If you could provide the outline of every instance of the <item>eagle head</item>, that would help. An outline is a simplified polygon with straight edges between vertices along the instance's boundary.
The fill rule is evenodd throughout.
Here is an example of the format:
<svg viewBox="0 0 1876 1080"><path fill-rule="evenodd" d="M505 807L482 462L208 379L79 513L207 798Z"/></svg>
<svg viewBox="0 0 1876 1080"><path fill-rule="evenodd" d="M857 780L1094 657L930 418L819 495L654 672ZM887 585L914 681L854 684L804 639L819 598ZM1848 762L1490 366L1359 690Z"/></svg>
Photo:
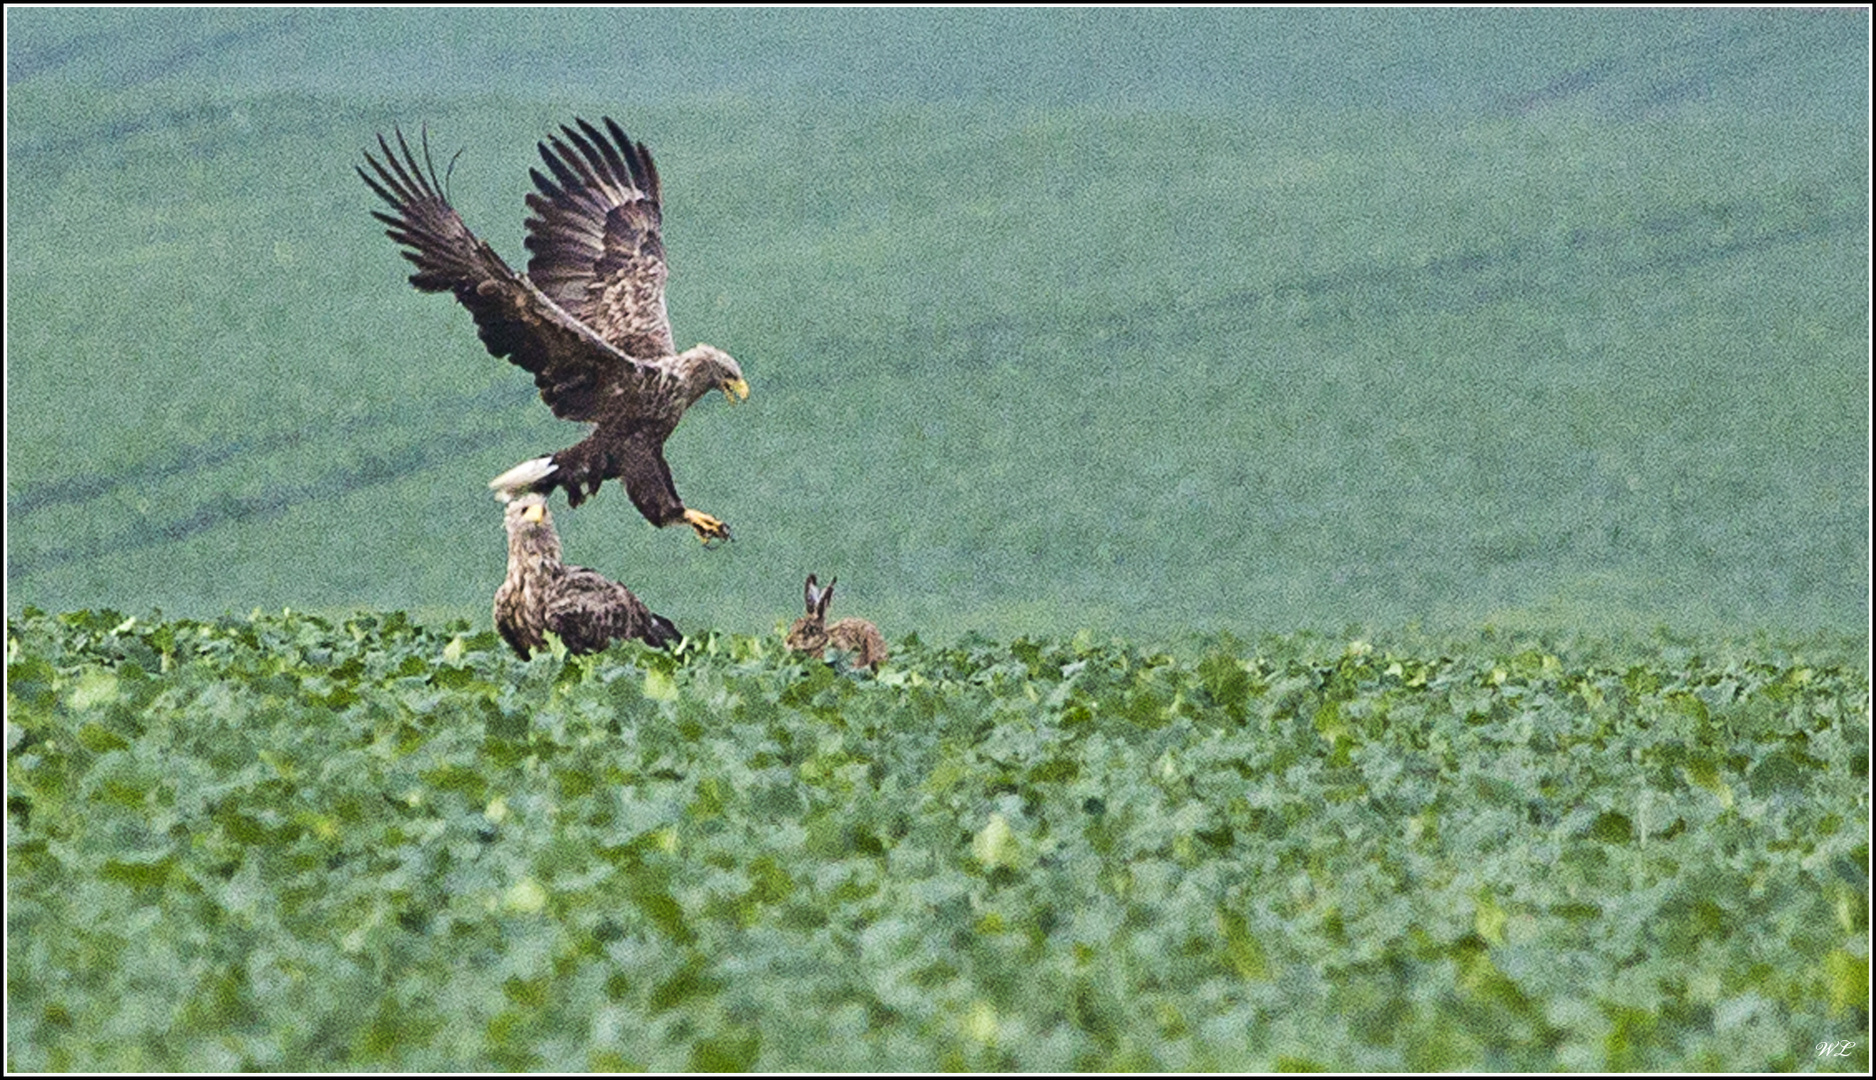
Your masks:
<svg viewBox="0 0 1876 1080"><path fill-rule="evenodd" d="M678 356L681 381L689 388L688 400L694 401L712 389L721 390L732 404L749 396L749 388L736 361L725 352L708 344L700 344Z"/></svg>
<svg viewBox="0 0 1876 1080"><path fill-rule="evenodd" d="M529 492L520 495L509 502L504 511L504 525L509 541L512 573L516 557L528 561L541 560L557 564L561 554L558 536L547 508L547 499L545 495Z"/></svg>
<svg viewBox="0 0 1876 1080"><path fill-rule="evenodd" d="M545 495L530 492L523 494L509 502L504 511L504 525L511 535L544 528L551 530L551 518L548 514Z"/></svg>

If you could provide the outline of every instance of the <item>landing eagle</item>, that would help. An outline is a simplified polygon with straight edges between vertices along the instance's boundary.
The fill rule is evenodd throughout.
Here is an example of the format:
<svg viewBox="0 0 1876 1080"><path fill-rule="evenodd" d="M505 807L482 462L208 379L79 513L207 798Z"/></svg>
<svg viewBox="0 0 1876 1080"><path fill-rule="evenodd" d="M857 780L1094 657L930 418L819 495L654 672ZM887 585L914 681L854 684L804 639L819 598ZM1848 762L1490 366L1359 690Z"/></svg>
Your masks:
<svg viewBox="0 0 1876 1080"><path fill-rule="evenodd" d="M391 213L372 212L419 271L408 280L422 292L450 292L471 312L487 350L533 373L542 398L558 418L598 425L582 443L509 469L489 485L504 497L563 488L575 508L610 478L620 478L636 508L656 526L687 522L705 542L730 537L727 525L709 514L684 506L661 449L687 408L715 388L733 403L750 392L736 361L705 343L677 354L663 295L668 272L661 235L660 183L649 152L606 117L603 132L581 118L536 147L553 178L529 169L538 192L527 194L528 273L517 274L469 230L441 190L425 139L423 165L397 130L398 153L379 135L383 161L365 152L374 175L356 169L367 186L390 206Z"/></svg>
<svg viewBox="0 0 1876 1080"><path fill-rule="evenodd" d="M545 644L544 631L553 631L575 654L602 651L611 641L634 638L660 648L681 639L681 634L669 620L650 611L629 589L588 568L565 565L544 494L527 493L508 503L504 516L509 548L507 576L494 597L494 622L500 634L524 660Z"/></svg>

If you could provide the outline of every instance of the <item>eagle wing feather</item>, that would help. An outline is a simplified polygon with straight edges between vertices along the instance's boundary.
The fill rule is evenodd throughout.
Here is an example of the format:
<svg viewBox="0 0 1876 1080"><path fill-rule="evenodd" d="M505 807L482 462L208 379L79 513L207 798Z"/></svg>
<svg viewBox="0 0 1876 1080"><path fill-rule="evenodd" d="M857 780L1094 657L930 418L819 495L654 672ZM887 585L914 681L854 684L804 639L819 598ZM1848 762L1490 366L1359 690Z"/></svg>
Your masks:
<svg viewBox="0 0 1876 1080"><path fill-rule="evenodd" d="M545 602L545 628L559 635L571 651L578 653L598 651L614 639L637 638L658 646L678 637L669 621L654 614L626 587L584 567L568 566L565 575L558 580Z"/></svg>
<svg viewBox="0 0 1876 1080"><path fill-rule="evenodd" d="M529 276L546 295L625 354L643 359L669 357L676 351L663 292L668 273L661 233L660 184L651 156L644 144L632 142L612 119L603 117L604 133L582 118L561 127L562 135L536 145L552 179L535 168L529 172L538 190L525 200L533 214L526 220Z"/></svg>
<svg viewBox="0 0 1876 1080"><path fill-rule="evenodd" d="M422 292L451 291L475 319L481 339L492 355L507 359L533 374L544 401L561 419L596 422L625 401L656 391L663 371L621 350L555 301L526 276L515 273L487 244L472 233L439 189L433 164L425 169L397 130L398 154L380 134L381 161L367 152L366 159L376 176L357 170L367 186L390 206L392 213L372 211L418 270L409 281Z"/></svg>

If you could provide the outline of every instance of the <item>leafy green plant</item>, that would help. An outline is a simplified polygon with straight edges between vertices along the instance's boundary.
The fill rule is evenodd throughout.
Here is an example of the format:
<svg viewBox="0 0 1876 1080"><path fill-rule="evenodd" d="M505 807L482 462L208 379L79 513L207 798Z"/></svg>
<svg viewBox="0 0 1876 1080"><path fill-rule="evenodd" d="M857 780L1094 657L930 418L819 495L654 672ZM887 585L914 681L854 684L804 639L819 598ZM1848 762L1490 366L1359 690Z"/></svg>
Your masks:
<svg viewBox="0 0 1876 1080"><path fill-rule="evenodd" d="M1305 635L1205 642L1182 656L1099 639L898 641L878 678L843 676L763 638L709 635L670 655L628 645L595 656L515 659L492 633L457 622L432 630L398 613L331 620L289 613L204 621L28 610L8 623L8 1065L23 1069L1780 1069L1868 1066L1868 675L1801 649L1707 650L1658 641L1557 649L1477 639L1400 648ZM1824 1041L1849 1044L1849 1058L1816 1058Z"/></svg>

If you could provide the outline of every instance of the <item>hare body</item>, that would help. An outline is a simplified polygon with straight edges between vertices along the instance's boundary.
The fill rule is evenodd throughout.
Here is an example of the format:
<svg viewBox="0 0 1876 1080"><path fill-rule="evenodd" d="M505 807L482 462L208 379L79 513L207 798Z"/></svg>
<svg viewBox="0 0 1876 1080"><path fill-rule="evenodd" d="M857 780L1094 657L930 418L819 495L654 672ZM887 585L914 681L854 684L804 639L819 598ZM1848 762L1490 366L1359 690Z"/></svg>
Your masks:
<svg viewBox="0 0 1876 1080"><path fill-rule="evenodd" d="M818 588L815 575L808 575L805 587L806 614L791 626L785 638L787 648L825 659L829 647L837 651L837 662L852 668L867 668L875 671L887 657L886 641L876 626L867 620L849 617L827 625L825 615L837 579L832 579L824 589Z"/></svg>

